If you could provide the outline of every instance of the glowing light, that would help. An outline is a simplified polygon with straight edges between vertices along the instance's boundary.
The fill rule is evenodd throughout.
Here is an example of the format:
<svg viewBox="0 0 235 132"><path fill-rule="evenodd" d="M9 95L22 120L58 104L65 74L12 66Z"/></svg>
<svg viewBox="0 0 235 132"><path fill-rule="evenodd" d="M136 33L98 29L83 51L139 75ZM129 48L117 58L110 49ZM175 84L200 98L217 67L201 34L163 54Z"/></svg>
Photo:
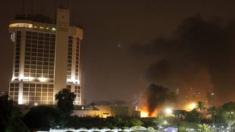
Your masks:
<svg viewBox="0 0 235 132"><path fill-rule="evenodd" d="M14 32L12 33L11 34L11 38L12 42L15 42L16 40L16 33Z"/></svg>
<svg viewBox="0 0 235 132"><path fill-rule="evenodd" d="M163 112L164 112L164 114L168 116L173 114L173 109L170 107L166 107Z"/></svg>
<svg viewBox="0 0 235 132"><path fill-rule="evenodd" d="M44 77L41 77L37 79L41 82L46 82L48 79Z"/></svg>
<svg viewBox="0 0 235 132"><path fill-rule="evenodd" d="M30 77L28 77L29 82L30 81L32 81L36 78Z"/></svg>
<svg viewBox="0 0 235 132"><path fill-rule="evenodd" d="M192 102L190 103L185 106L185 110L188 111L192 111L193 109L197 108L197 103L196 102Z"/></svg>
<svg viewBox="0 0 235 132"><path fill-rule="evenodd" d="M30 77L26 77L22 74L20 74L19 79L20 80L22 81L29 80Z"/></svg>
<svg viewBox="0 0 235 132"><path fill-rule="evenodd" d="M101 117L103 118L107 118L110 117L109 113L103 113Z"/></svg>
<svg viewBox="0 0 235 132"><path fill-rule="evenodd" d="M33 24L29 23L13 23L8 26L11 28L32 28L33 26Z"/></svg>
<svg viewBox="0 0 235 132"><path fill-rule="evenodd" d="M50 30L55 31L56 31L56 28L54 27Z"/></svg>
<svg viewBox="0 0 235 132"><path fill-rule="evenodd" d="M85 109L83 105L81 108L83 111Z"/></svg>
<svg viewBox="0 0 235 132"><path fill-rule="evenodd" d="M140 106L142 107L138 109L137 107L137 111L141 112L140 113L140 117L142 118L151 117L157 117L157 116L159 113L159 109L156 109L150 113L147 106Z"/></svg>
<svg viewBox="0 0 235 132"><path fill-rule="evenodd" d="M72 76L71 79L67 79L67 82L72 82L73 83L80 84L80 80L75 78L76 77Z"/></svg>
<svg viewBox="0 0 235 132"><path fill-rule="evenodd" d="M149 117L149 113L146 111L140 111L140 117L143 118Z"/></svg>
<svg viewBox="0 0 235 132"><path fill-rule="evenodd" d="M12 81L14 81L16 78L14 75L11 80Z"/></svg>
<svg viewBox="0 0 235 132"><path fill-rule="evenodd" d="M23 104L23 97L21 96L19 96L18 100L18 104L21 105Z"/></svg>
<svg viewBox="0 0 235 132"><path fill-rule="evenodd" d="M45 29L46 28L42 26L38 27L41 29Z"/></svg>
<svg viewBox="0 0 235 132"><path fill-rule="evenodd" d="M33 28L33 24L29 24L28 27L29 28Z"/></svg>
<svg viewBox="0 0 235 132"><path fill-rule="evenodd" d="M166 121L165 119L163 122L163 125L167 125L168 123L167 119Z"/></svg>
<svg viewBox="0 0 235 132"><path fill-rule="evenodd" d="M23 91L21 90L19 90L18 99L18 104L21 105L22 105L24 101L23 100Z"/></svg>
<svg viewBox="0 0 235 132"><path fill-rule="evenodd" d="M38 106L38 103L36 102L35 101L34 106Z"/></svg>
<svg viewBox="0 0 235 132"><path fill-rule="evenodd" d="M30 77L26 77L21 74L19 77L18 76L18 79L22 81L33 81L35 78L28 76ZM12 80L12 81L16 79L17 79L17 78L17 77L14 77L13 75Z"/></svg>
<svg viewBox="0 0 235 132"><path fill-rule="evenodd" d="M38 28L42 30L46 29L47 30L57 31L56 30L56 28L55 27L51 27L53 28L38 25L38 26L31 23L11 23L13 24L9 24L9 28L31 28L29 29L34 28L36 28L34 29Z"/></svg>

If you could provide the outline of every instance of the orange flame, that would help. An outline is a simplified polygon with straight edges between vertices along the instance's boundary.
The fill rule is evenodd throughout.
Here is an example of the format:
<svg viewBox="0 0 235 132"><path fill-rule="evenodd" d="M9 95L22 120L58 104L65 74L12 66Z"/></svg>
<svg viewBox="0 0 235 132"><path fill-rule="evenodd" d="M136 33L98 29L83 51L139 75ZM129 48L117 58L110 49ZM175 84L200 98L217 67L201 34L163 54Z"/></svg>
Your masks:
<svg viewBox="0 0 235 132"><path fill-rule="evenodd" d="M140 111L140 117L143 118L149 117L149 113L146 111Z"/></svg>
<svg viewBox="0 0 235 132"><path fill-rule="evenodd" d="M158 115L158 111L160 110L156 109L155 110L153 113L149 113L148 108L146 106L142 106L139 111L140 111L140 117L143 118L152 117L156 117Z"/></svg>

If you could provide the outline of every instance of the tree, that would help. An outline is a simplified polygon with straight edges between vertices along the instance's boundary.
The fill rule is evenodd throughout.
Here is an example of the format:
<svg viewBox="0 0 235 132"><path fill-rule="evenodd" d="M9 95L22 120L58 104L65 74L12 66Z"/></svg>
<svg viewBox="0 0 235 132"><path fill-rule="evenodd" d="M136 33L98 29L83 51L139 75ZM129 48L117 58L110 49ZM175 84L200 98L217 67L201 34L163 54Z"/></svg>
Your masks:
<svg viewBox="0 0 235 132"><path fill-rule="evenodd" d="M140 119L132 118L134 119L130 119L129 123L131 123L128 125L132 127L133 126L142 126L143 124L143 123Z"/></svg>
<svg viewBox="0 0 235 132"><path fill-rule="evenodd" d="M197 109L198 107L199 111L202 111L206 109L205 103L201 101L200 100L197 104Z"/></svg>
<svg viewBox="0 0 235 132"><path fill-rule="evenodd" d="M212 123L215 123L216 117L218 113L218 109L217 108L213 106L214 107L210 107L208 110L209 114L211 115L211 119Z"/></svg>
<svg viewBox="0 0 235 132"><path fill-rule="evenodd" d="M176 119L180 121L183 121L185 119L188 112L185 110L175 110L174 113Z"/></svg>
<svg viewBox="0 0 235 132"><path fill-rule="evenodd" d="M202 118L202 114L198 112L198 111L194 109L194 110L191 111L187 113L186 118L186 120L187 122L200 123Z"/></svg>
<svg viewBox="0 0 235 132"><path fill-rule="evenodd" d="M74 102L76 95L73 93L68 89L61 89L63 90L59 91L60 92L56 94L57 106L57 107L59 110L61 112L65 115L70 115L74 108L73 102Z"/></svg>
<svg viewBox="0 0 235 132"><path fill-rule="evenodd" d="M198 127L198 131L201 132L213 132L213 130L209 125L205 124L199 124Z"/></svg>
<svg viewBox="0 0 235 132"><path fill-rule="evenodd" d="M220 109L217 116L219 123L225 123L230 127L234 125L235 125L235 103L233 102L228 102L230 103L225 103Z"/></svg>
<svg viewBox="0 0 235 132"><path fill-rule="evenodd" d="M21 113L19 109L15 106L13 101L11 100L9 100L8 95L2 95L4 96L0 96L0 131L3 132L28 132L28 128L25 125L21 119Z"/></svg>
<svg viewBox="0 0 235 132"><path fill-rule="evenodd" d="M143 124L142 126L147 127L155 127L158 123L158 119L156 118L143 118L140 120L144 123Z"/></svg>
<svg viewBox="0 0 235 132"><path fill-rule="evenodd" d="M186 122L180 122L180 124L178 126L179 132L188 132L189 130L187 129L196 129L198 127L198 123Z"/></svg>
<svg viewBox="0 0 235 132"><path fill-rule="evenodd" d="M59 119L59 115L58 110L50 106L38 106L30 109L24 117L24 121L31 130L38 129L43 130L47 130L52 127L54 127L56 123Z"/></svg>
<svg viewBox="0 0 235 132"><path fill-rule="evenodd" d="M223 110L232 111L234 111L235 109L235 102L227 102L229 103L225 103L222 107Z"/></svg>

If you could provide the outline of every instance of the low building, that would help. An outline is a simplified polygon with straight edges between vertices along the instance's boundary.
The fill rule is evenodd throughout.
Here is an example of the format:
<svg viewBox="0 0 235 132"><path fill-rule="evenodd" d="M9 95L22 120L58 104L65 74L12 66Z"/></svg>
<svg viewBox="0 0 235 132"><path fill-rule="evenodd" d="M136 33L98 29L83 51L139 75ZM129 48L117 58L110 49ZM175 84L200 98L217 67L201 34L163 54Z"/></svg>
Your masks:
<svg viewBox="0 0 235 132"><path fill-rule="evenodd" d="M72 115L75 115L79 117L98 117L103 118L119 116L122 117L129 117L127 116L135 117L139 117L138 112L132 107L126 104L122 104L106 103L101 103L97 104L85 105L75 107L75 109Z"/></svg>

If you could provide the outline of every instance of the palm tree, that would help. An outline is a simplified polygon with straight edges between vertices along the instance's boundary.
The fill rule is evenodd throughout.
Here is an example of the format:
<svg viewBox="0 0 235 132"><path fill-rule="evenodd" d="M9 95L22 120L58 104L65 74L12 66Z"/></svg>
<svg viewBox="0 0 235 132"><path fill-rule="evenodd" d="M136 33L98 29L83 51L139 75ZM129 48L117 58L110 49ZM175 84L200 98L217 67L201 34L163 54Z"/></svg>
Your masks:
<svg viewBox="0 0 235 132"><path fill-rule="evenodd" d="M205 103L201 101L200 100L197 104L197 109L200 111L202 111L206 109Z"/></svg>

